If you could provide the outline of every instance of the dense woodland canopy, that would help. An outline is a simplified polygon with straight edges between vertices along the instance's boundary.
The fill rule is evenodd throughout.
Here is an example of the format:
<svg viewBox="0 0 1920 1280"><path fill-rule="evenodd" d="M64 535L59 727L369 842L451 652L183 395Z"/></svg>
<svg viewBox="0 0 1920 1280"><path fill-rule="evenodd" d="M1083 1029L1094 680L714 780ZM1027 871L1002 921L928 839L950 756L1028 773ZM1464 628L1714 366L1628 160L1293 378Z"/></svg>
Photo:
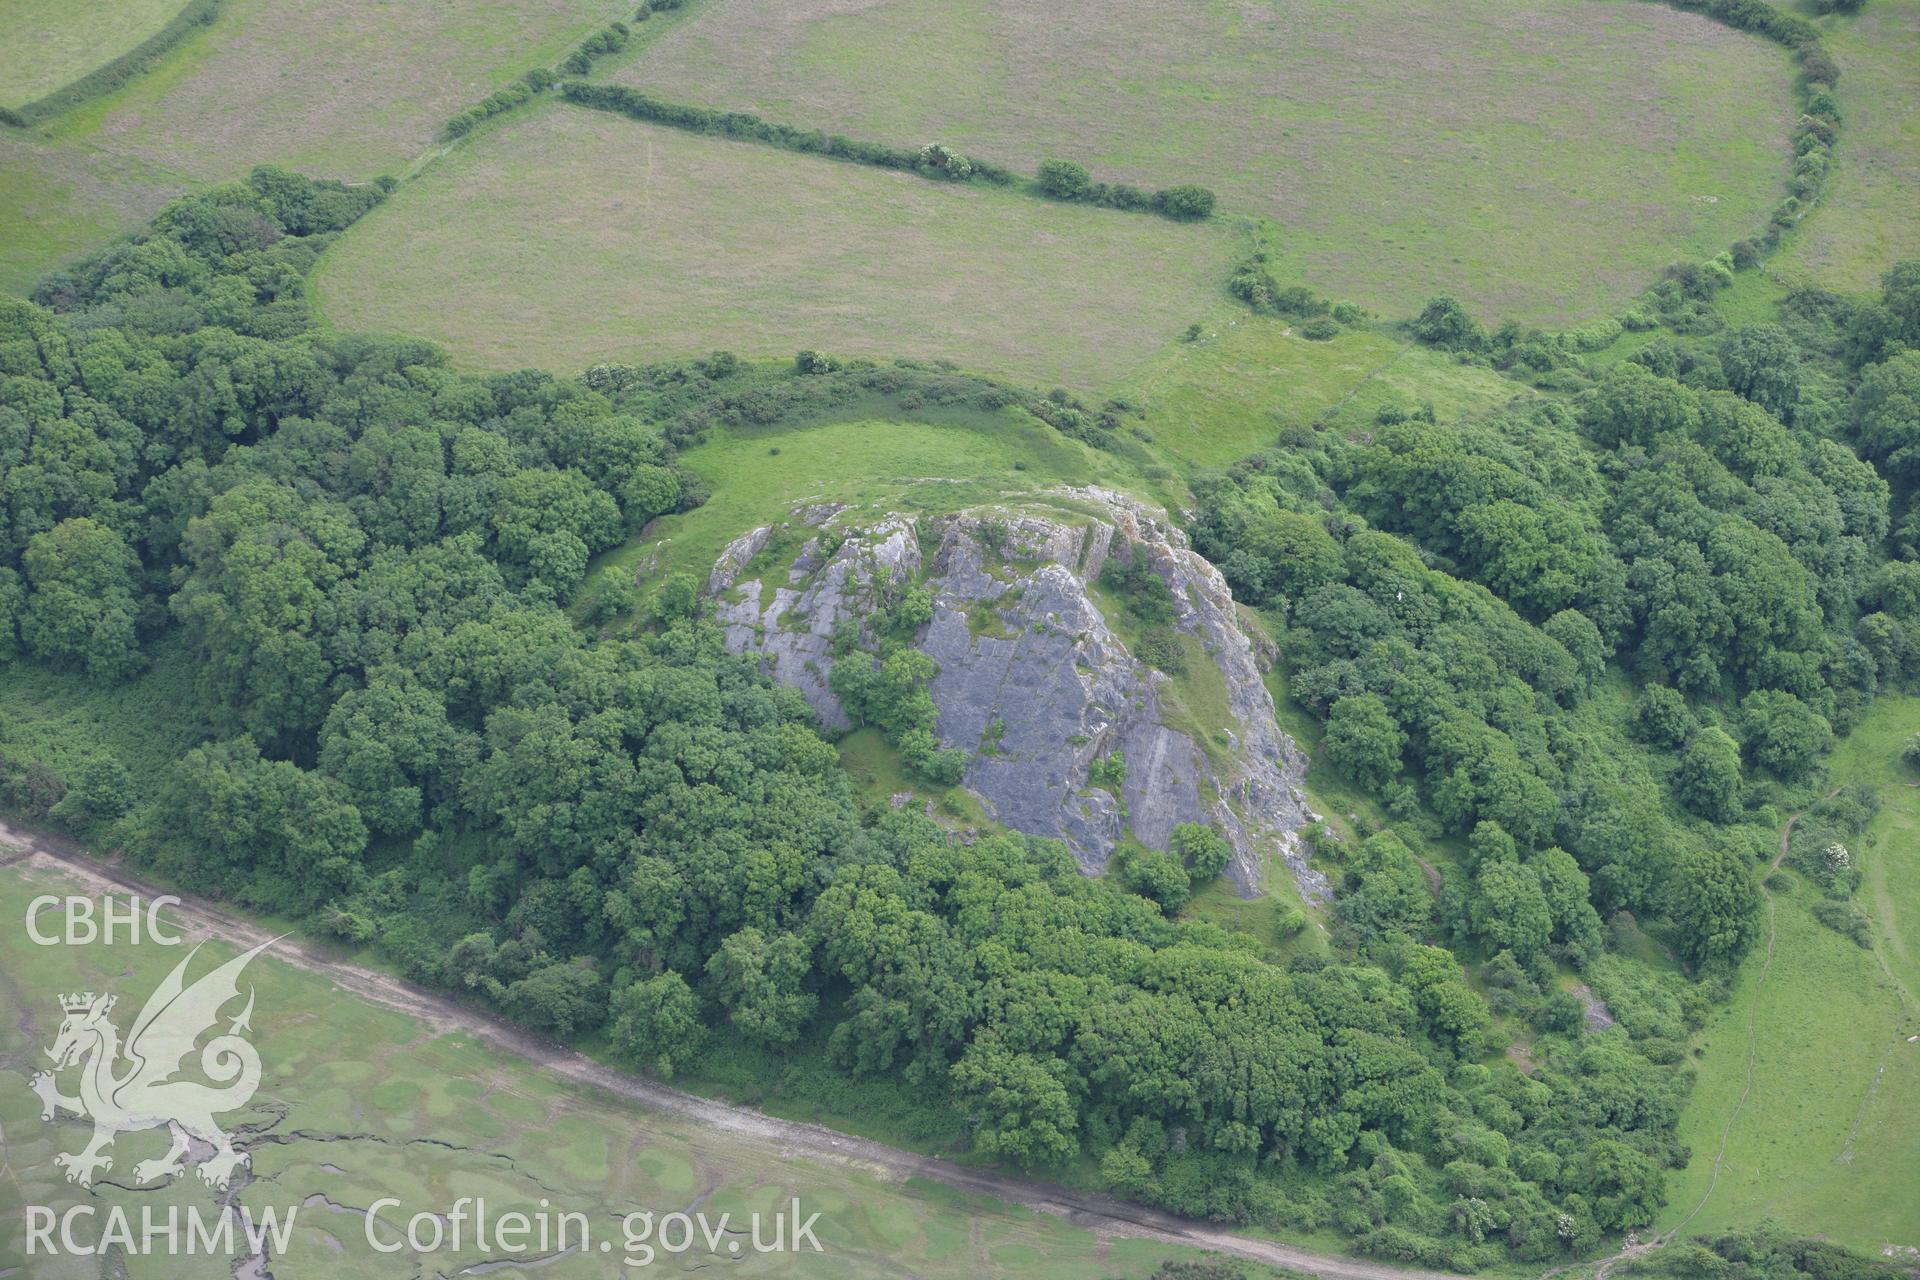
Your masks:
<svg viewBox="0 0 1920 1280"><path fill-rule="evenodd" d="M979 1150L1028 1164L1084 1160L1121 1193L1220 1221L1339 1229L1376 1254L1462 1268L1554 1257L1650 1222L1685 1151L1673 1135L1687 1081L1678 1064L1712 987L1623 964L1607 947L1624 914L1662 921L1698 976L1724 975L1756 936L1755 862L1777 829L1771 801L1804 778L1879 689L1908 684L1920 667L1920 571L1912 487L1920 472L1920 273L1902 266L1878 303L1801 298L1796 327L1648 347L1580 395L1456 426L1396 413L1351 439L1312 431L1196 483L1195 541L1279 627L1294 698L1327 719L1326 758L1384 798L1397 826L1324 851L1343 872L1334 954L1275 964L1259 939L1180 919L1112 879L1085 879L1061 845L1003 834L965 843L914 812L864 812L802 699L726 653L687 583L661 594L642 625L598 633L569 612L595 554L702 495L674 449L715 405L777 404L808 372L745 372L723 358L613 378L459 374L427 343L311 332L301 286L315 253L381 195L265 170L168 208L149 228L0 309L0 651L108 684L134 679L160 654L186 654L178 703L203 739L164 777L136 782L106 754L54 775L40 761L7 760L0 781L11 804L122 845L161 875L376 946L411 976L466 992L541 1030L598 1036L634 1065L668 1075L721 1044L911 1092L925 1112L962 1116ZM1431 894L1409 839L1463 838L1471 879ZM1576 965L1621 1023L1591 1035L1555 964ZM1498 1060L1495 1012L1532 1024L1532 1074ZM1486 956L1487 996L1469 986L1451 945ZM1032 399L1065 430L1096 439L1101 426ZM1175 853L1215 871L1198 831Z"/></svg>

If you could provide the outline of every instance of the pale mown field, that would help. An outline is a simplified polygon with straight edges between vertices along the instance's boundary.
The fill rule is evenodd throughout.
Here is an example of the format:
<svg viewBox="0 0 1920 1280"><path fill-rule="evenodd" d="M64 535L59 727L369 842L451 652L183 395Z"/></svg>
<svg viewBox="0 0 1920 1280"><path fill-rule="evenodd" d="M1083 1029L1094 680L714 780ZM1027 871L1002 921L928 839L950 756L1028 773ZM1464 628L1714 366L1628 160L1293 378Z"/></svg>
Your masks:
<svg viewBox="0 0 1920 1280"><path fill-rule="evenodd" d="M1273 216L1284 226L1285 272L1388 314L1406 313L1435 292L1452 291L1489 316L1560 322L1607 310L1638 291L1672 258L1706 256L1759 229L1786 176L1791 67L1781 50L1701 17L1634 0L1512 4L1509 0L1364 0L1336 5L1300 0L804 0L707 0L690 20L654 44L618 77L667 98L761 112L775 119L908 145L938 139L1028 172L1049 155L1081 160L1103 174L1150 187L1191 180L1214 187L1231 208Z"/></svg>
<svg viewBox="0 0 1920 1280"><path fill-rule="evenodd" d="M433 338L471 366L576 371L595 362L697 355L721 347L749 357L789 356L804 346L843 356L947 358L974 369L1089 388L1112 382L1178 334L1220 296L1233 243L1224 228L1046 201L650 126L621 117L555 104L518 114L441 161L353 228L323 259L312 284L323 318L336 328L398 331Z"/></svg>
<svg viewBox="0 0 1920 1280"><path fill-rule="evenodd" d="M431 146L445 120L526 70L552 64L592 29L630 13L631 4L594 0L226 0L217 19L123 89L60 118L55 134L209 181L242 176L257 163L274 163L318 176L355 180L401 171Z"/></svg>

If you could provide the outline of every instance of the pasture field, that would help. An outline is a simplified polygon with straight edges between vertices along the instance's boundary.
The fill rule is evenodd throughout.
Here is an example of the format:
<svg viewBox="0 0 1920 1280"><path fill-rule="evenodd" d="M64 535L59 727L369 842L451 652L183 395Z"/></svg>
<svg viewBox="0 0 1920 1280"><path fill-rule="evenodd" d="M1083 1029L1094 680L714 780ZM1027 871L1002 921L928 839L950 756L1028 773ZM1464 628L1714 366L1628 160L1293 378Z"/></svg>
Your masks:
<svg viewBox="0 0 1920 1280"><path fill-rule="evenodd" d="M151 69L111 95L84 105L55 121L55 137L83 141L205 181L239 178L256 164L272 163L319 177L359 180L399 173L433 144L447 119L532 67L551 66L592 29L629 14L630 5L609 0L445 0L414 4L386 0L227 0L215 22L191 35Z"/></svg>
<svg viewBox="0 0 1920 1280"><path fill-rule="evenodd" d="M1298 322L1259 314L1225 302L1206 317L1200 339L1168 345L1122 386L1124 395L1143 406L1156 448L1169 458L1191 466L1223 466L1272 443L1280 430L1325 422L1338 426L1369 424L1379 409L1393 403L1410 410L1431 402L1442 419L1495 407L1531 392L1521 384L1483 366L1457 363L1452 356L1370 327L1347 328L1331 341L1312 341L1300 336Z"/></svg>
<svg viewBox="0 0 1920 1280"><path fill-rule="evenodd" d="M731 1255L723 1248L657 1258L658 1270L674 1274L728 1261L730 1274L869 1277L899 1275L1057 1278L1144 1277L1163 1259L1194 1254L1146 1242L1101 1239L1056 1219L916 1182L889 1184L854 1166L803 1161L755 1138L728 1134L551 1077L462 1033L371 1004L267 952L245 972L258 997L253 1021L263 1080L249 1108L230 1121L251 1132L252 1180L236 1197L253 1212L298 1210L287 1248L271 1260L272 1274L292 1280L480 1273L491 1259L467 1235L463 1249L416 1254L396 1229L415 1211L445 1212L460 1196L485 1196L490 1218L547 1204L587 1214L594 1236L621 1245L620 1216L637 1210L769 1213L796 1194L807 1211L823 1214L815 1230L826 1253ZM99 1258L23 1258L22 1206L120 1205L136 1215L146 1203L192 1205L211 1215L221 1198L189 1174L162 1190L131 1191L133 1163L162 1153L166 1137L158 1130L123 1135L114 1146L115 1166L91 1192L67 1185L51 1156L82 1145L89 1128L69 1116L49 1125L27 1085L60 1021L57 994L80 990L119 992L121 1026L187 949L154 945L44 947L31 944L21 924L30 897L74 888L63 876L17 865L0 871L0 1150L8 1176L0 1189L0 1272L21 1266L38 1280L100 1275ZM224 1261L135 1256L113 1273L133 1280L165 1280L226 1270ZM544 1278L617 1275L607 1258L573 1253L531 1258ZM384 1210L375 1234L401 1252L377 1254L367 1242L364 1210L381 1196L398 1198L403 1208ZM217 939L194 961L191 978L233 953Z"/></svg>
<svg viewBox="0 0 1920 1280"><path fill-rule="evenodd" d="M439 340L462 363L489 368L536 366L568 373L605 360L638 361L728 349L746 357L790 356L804 346L843 356L950 358L969 368L1088 388L1112 382L1174 336L1219 297L1230 240L1219 228L1042 201L666 129L553 103L527 111L446 157L354 227L323 259L311 282L321 314L335 328L403 331Z"/></svg>
<svg viewBox="0 0 1920 1280"><path fill-rule="evenodd" d="M1827 194L1777 260L1780 269L1836 290L1864 292L1876 289L1882 272L1899 259L1920 253L1920 70L1920 0L1876 0L1857 14L1823 21L1824 39L1843 71L1836 93L1846 117Z"/></svg>
<svg viewBox="0 0 1920 1280"><path fill-rule="evenodd" d="M1285 231L1275 272L1397 317L1439 292L1455 292L1486 317L1562 323L1608 311L1641 289L1671 259L1708 256L1760 227L1786 179L1791 68L1783 51L1702 17L1632 0L1307 3L1302 0L1083 0L1041 7L1004 0L875 0L871 3L711 1L615 76L665 98L757 112L784 122L908 145L938 140L1029 173L1049 155L1083 161L1100 176L1153 187L1192 180L1215 188L1227 208L1274 217Z"/></svg>
<svg viewBox="0 0 1920 1280"><path fill-rule="evenodd" d="M0 45L0 106L18 107L51 93L128 51L159 31L181 8L182 0L0 0L0 29L7 37Z"/></svg>
<svg viewBox="0 0 1920 1280"><path fill-rule="evenodd" d="M1696 1233L1746 1226L1769 1216L1791 1230L1823 1235L1874 1255L1887 1246L1920 1247L1920 1164L1914 1141L1920 1130L1920 1046L1906 1041L1920 1029L1920 791L1898 757L1903 742L1920 724L1920 698L1886 696L1875 702L1863 723L1838 746L1830 762L1829 785L1864 781L1876 786L1883 806L1865 836L1851 845L1864 864L1865 882L1855 901L1875 925L1874 950L1863 950L1808 914L1819 890L1790 872L1791 891L1776 894L1778 935L1764 983L1765 951L1758 946L1745 962L1734 997L1701 1034L1697 1082L1680 1127L1694 1160L1671 1181L1669 1202L1656 1227ZM1716 1183L1712 1165L1724 1133L1726 1155ZM1749 1024L1751 1035L1751 1092L1741 1099L1749 1078Z"/></svg>
<svg viewBox="0 0 1920 1280"><path fill-rule="evenodd" d="M88 147L60 146L22 130L0 128L0 290L24 295L46 271L119 235L136 229L186 186L185 180L146 164Z"/></svg>

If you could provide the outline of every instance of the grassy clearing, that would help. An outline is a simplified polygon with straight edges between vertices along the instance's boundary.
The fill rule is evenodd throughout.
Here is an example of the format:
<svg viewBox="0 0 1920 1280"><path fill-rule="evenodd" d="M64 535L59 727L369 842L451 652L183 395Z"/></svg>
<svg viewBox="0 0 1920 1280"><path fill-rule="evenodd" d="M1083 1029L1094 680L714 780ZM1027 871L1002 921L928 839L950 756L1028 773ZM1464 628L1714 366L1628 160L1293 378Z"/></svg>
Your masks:
<svg viewBox="0 0 1920 1280"><path fill-rule="evenodd" d="M465 1273L490 1260L471 1241L459 1252L376 1254L367 1243L362 1209L382 1196L398 1197L405 1207L382 1214L386 1225L421 1211L445 1212L460 1196L486 1196L490 1216L551 1206L588 1214L595 1237L620 1242L620 1215L635 1211L769 1212L793 1196L822 1216L816 1232L827 1252L730 1256L724 1247L660 1259L671 1270L729 1262L729 1274L811 1276L1052 1277L1069 1280L1146 1275L1165 1258L1194 1255L1138 1241L1105 1241L1056 1219L934 1187L885 1183L854 1167L800 1162L772 1148L552 1079L525 1063L502 1059L467 1035L447 1033L339 992L326 979L282 965L268 953L246 971L257 993L255 1033L265 1072L252 1108L231 1120L266 1125L270 1138L252 1142L254 1182L238 1196L252 1211L299 1209L288 1251L272 1260L273 1275L299 1280ZM0 931L0 1122L8 1177L0 1185L0 1216L17 1224L25 1204L124 1206L138 1225L141 1204L195 1204L211 1215L219 1198L190 1174L161 1191L136 1192L104 1184L87 1193L65 1183L51 1156L79 1148L89 1130L74 1118L44 1124L27 1082L59 1022L55 993L89 989L121 994L120 1026L185 951L156 946L37 947L18 926ZM11 1229L0 1237L0 1265L45 1280L99 1275L99 1259L23 1259L24 1241ZM66 891L67 881L17 866L0 872L0 917L17 922L34 894ZM114 1273L142 1280L226 1270L224 1260L131 1257ZM162 1153L165 1133L155 1130L121 1136L110 1181L130 1181L133 1163ZM539 1264L542 1277L605 1277L610 1259L575 1254ZM195 976L232 950L215 941L193 967Z"/></svg>
<svg viewBox="0 0 1920 1280"><path fill-rule="evenodd" d="M185 179L143 163L87 147L55 145L23 130L0 129L0 290L24 295L43 274L64 262L140 225L191 184Z"/></svg>
<svg viewBox="0 0 1920 1280"><path fill-rule="evenodd" d="M1171 458L1193 466L1221 466L1271 444L1279 430L1325 422L1338 426L1370 423L1379 409L1393 403L1410 410L1430 401L1442 419L1498 406L1530 390L1488 368L1458 364L1448 354L1412 344L1373 328L1346 329L1332 341L1318 342L1299 337L1297 324L1225 304L1208 315L1199 340L1169 345L1125 385L1125 393L1143 406L1157 447Z"/></svg>
<svg viewBox="0 0 1920 1280"><path fill-rule="evenodd" d="M1822 20L1826 44L1844 70L1837 92L1846 119L1826 197L1793 237L1777 263L1791 275L1809 275L1828 288L1865 292L1877 287L1881 273L1897 259L1920 254L1920 117L1920 0L1877 0L1855 16Z"/></svg>
<svg viewBox="0 0 1920 1280"><path fill-rule="evenodd" d="M681 461L714 485L712 500L690 513L658 519L639 537L603 557L594 566L630 568L647 582L679 570L705 577L728 543L754 527L786 520L798 504L831 501L881 512L946 512L1058 484L1112 483L1119 479L1116 462L1010 410L994 414L958 414L930 421L851 420L801 427L725 431L681 455Z"/></svg>
<svg viewBox="0 0 1920 1280"><path fill-rule="evenodd" d="M385 0L230 0L212 25L190 36L158 65L120 90L55 122L56 137L82 140L208 181L239 177L256 164L270 162L320 177L358 180L399 171L433 143L446 119L532 67L551 65L591 30L627 13L632 6L607 0L463 0L459 3L403 4Z"/></svg>
<svg viewBox="0 0 1920 1280"><path fill-rule="evenodd" d="M436 338L466 362L491 367L537 365L571 372L599 360L645 360L727 348L748 356L787 356L806 346L840 355L945 357L975 368L1091 387L1117 379L1212 303L1223 285L1228 243L1220 231L1103 210L1051 204L1004 192L962 187L680 132L555 104L535 108L449 156L352 229L324 259L313 282L325 318L336 327L390 329Z"/></svg>
<svg viewBox="0 0 1920 1280"><path fill-rule="evenodd" d="M45 96L128 51L160 30L181 7L181 0L14 0L0 0L0 27L8 36L0 45L0 106L17 107Z"/></svg>
<svg viewBox="0 0 1920 1280"><path fill-rule="evenodd" d="M1686 1221L1690 1233L1742 1226L1770 1216L1793 1230L1818 1233L1875 1254L1885 1245L1920 1246L1920 1164L1915 1160L1913 1135L1920 1130L1920 1045L1905 1042L1920 1031L1920 1007L1911 997L1920 987L1920 792L1898 759L1899 747L1920 722L1920 698L1883 698L1836 751L1829 768L1832 782L1866 781L1878 787L1883 807L1865 837L1853 846L1867 877L1857 903L1876 925L1876 950L1864 951L1808 915L1817 890L1794 875L1792 891L1778 895L1778 933L1771 970L1761 985L1762 954L1748 959L1733 1001L1701 1035L1697 1084L1680 1129L1695 1158L1674 1181L1660 1230ZM1752 1091L1727 1127L1747 1083L1749 1019L1753 1028ZM1714 1185L1711 1162L1727 1130L1726 1160Z"/></svg>
<svg viewBox="0 0 1920 1280"><path fill-rule="evenodd" d="M1038 9L1004 0L882 0L854 5L716 0L615 77L673 99L755 111L774 119L907 145L937 139L1029 172L1045 156L1077 158L1109 176L1151 187L1192 180L1213 186L1230 207L1276 217L1287 231L1281 270L1388 314L1406 314L1435 292L1454 291L1488 316L1563 322L1613 308L1675 256L1706 256L1759 227L1785 181L1791 69L1783 52L1700 17L1630 0L1511 4L1499 0L1248 4L1227 0L1084 0Z"/></svg>

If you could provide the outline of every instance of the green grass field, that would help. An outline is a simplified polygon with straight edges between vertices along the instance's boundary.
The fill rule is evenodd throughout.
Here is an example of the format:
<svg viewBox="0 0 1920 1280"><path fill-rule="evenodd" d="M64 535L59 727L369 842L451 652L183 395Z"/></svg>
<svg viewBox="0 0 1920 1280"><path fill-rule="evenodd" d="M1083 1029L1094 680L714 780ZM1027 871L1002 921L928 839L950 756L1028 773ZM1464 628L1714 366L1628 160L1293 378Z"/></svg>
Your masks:
<svg viewBox="0 0 1920 1280"><path fill-rule="evenodd" d="M1337 426L1363 425L1389 403L1411 410L1431 402L1442 419L1494 407L1531 393L1522 385L1486 367L1456 363L1451 356L1368 327L1346 329L1332 341L1311 341L1299 336L1297 323L1254 313L1227 302L1208 315L1200 339L1168 345L1123 385L1124 393L1144 407L1156 447L1171 459L1197 466L1222 466L1272 443L1280 429L1324 422Z"/></svg>
<svg viewBox="0 0 1920 1280"><path fill-rule="evenodd" d="M552 65L590 30L629 13L631 6L611 0L492 0L407 4L386 0L228 0L213 24L193 34L146 73L116 92L60 118L53 132L64 141L83 141L206 181L240 177L256 164L271 162L321 177L361 180L402 171L433 144L445 120L531 67Z"/></svg>
<svg viewBox="0 0 1920 1280"><path fill-rule="evenodd" d="M1877 787L1883 807L1866 835L1851 846L1864 862L1865 883L1856 901L1875 924L1875 950L1867 951L1814 921L1808 910L1818 890L1794 875L1792 891L1778 894L1778 933L1770 972L1759 982L1765 955L1757 951L1746 962L1732 1003L1719 1012L1700 1037L1697 1084L1681 1124L1681 1137L1693 1147L1693 1162L1671 1182L1669 1206L1656 1226L1695 1233L1745 1226L1769 1216L1791 1230L1820 1234L1876 1255L1885 1246L1920 1247L1920 1164L1914 1138L1920 1131L1920 1046L1905 1039L1920 1032L1920 902L1920 789L1897 758L1906 738L1920 726L1920 698L1883 697L1835 752L1830 764L1831 783L1865 781ZM1725 1133L1727 1154L1716 1183L1711 1165ZM1751 1092L1741 1101L1747 1081L1751 1024Z"/></svg>
<svg viewBox="0 0 1920 1280"><path fill-rule="evenodd" d="M714 485L712 500L689 513L657 519L641 536L600 558L595 567L632 568L650 581L679 570L704 578L728 543L757 526L787 520L795 506L826 501L886 512L946 512L1060 484L1114 483L1124 479L1116 460L1065 438L1025 416L1005 411L997 414L969 414L928 422L855 419L805 427L720 431L715 438L682 454L679 460Z"/></svg>
<svg viewBox="0 0 1920 1280"><path fill-rule="evenodd" d="M17 107L45 96L128 51L160 30L182 6L179 0L0 0L0 31L7 33L0 45L0 106Z"/></svg>
<svg viewBox="0 0 1920 1280"><path fill-rule="evenodd" d="M383 1211L380 1237L404 1244L392 1224L420 1211L446 1211L459 1196L486 1196L490 1216L550 1206L586 1213L597 1239L621 1240L619 1216L636 1211L771 1212L797 1194L806 1212L822 1212L816 1233L827 1252L730 1256L724 1247L656 1259L659 1270L675 1274L726 1261L729 1274L800 1276L1028 1277L1068 1280L1144 1276L1179 1250L1143 1242L1102 1239L1058 1220L919 1182L887 1183L854 1166L802 1161L763 1141L723 1133L553 1078L474 1039L365 1002L266 953L245 972L257 995L253 1039L263 1059L263 1082L249 1109L227 1119L265 1129L251 1144L253 1181L237 1197L253 1211L298 1209L288 1249L272 1260L272 1274L285 1280L346 1280L409 1274L481 1274L504 1255L481 1253L469 1235L462 1251L377 1253L368 1245L363 1210L381 1196L398 1198L404 1207ZM159 1130L125 1134L114 1144L115 1167L91 1193L65 1183L51 1156L83 1145L88 1129L73 1117L46 1124L27 1085L59 1023L58 993L111 990L123 998L114 1020L124 1029L155 984L186 952L158 945L35 947L19 924L32 895L69 892L71 881L18 866L0 872L0 1036L0 1273L55 1280L103 1275L100 1258L24 1258L23 1205L123 1207L136 1216L142 1204L217 1206L220 1197L189 1174L162 1190L128 1191L135 1161L159 1156L167 1142ZM224 1259L123 1256L111 1274L144 1280L227 1273ZM538 1262L541 1277L604 1277L609 1259L573 1253ZM232 951L216 940L194 964L194 977Z"/></svg>
<svg viewBox="0 0 1920 1280"><path fill-rule="evenodd" d="M730 349L744 356L787 356L807 346L842 356L940 356L980 370L1093 387L1114 380L1180 331L1219 295L1230 250L1224 231L1104 210L1066 206L660 128L555 103L528 111L450 155L351 230L323 260L312 283L324 319L336 327L403 331L439 340L463 362L493 369L532 365L571 372L600 360L642 360Z"/></svg>
<svg viewBox="0 0 1920 1280"><path fill-rule="evenodd" d="M1796 276L1810 276L1827 288L1865 292L1877 287L1881 273L1896 260L1920 252L1920 72L1920 0L1876 0L1855 15L1822 20L1827 46L1844 70L1837 92L1846 119L1827 196L1791 239L1779 265Z"/></svg>
<svg viewBox="0 0 1920 1280"><path fill-rule="evenodd" d="M24 295L41 275L66 260L136 228L188 185L183 179L143 163L89 147L61 146L21 130L0 129L0 290Z"/></svg>
<svg viewBox="0 0 1920 1280"><path fill-rule="evenodd" d="M1410 312L1434 292L1454 291L1487 316L1561 322L1608 310L1640 290L1673 257L1709 255L1759 227L1785 181L1791 69L1781 51L1701 17L1631 0L1511 5L1498 0L1251 4L1230 0L1087 0L1039 9L998 0L767 4L714 0L616 76L668 98L760 112L778 120L911 145L937 139L1029 172L1048 155L1081 160L1101 174L1151 187L1189 180L1213 186L1230 208L1273 216L1284 227L1283 271L1391 316Z"/></svg>

